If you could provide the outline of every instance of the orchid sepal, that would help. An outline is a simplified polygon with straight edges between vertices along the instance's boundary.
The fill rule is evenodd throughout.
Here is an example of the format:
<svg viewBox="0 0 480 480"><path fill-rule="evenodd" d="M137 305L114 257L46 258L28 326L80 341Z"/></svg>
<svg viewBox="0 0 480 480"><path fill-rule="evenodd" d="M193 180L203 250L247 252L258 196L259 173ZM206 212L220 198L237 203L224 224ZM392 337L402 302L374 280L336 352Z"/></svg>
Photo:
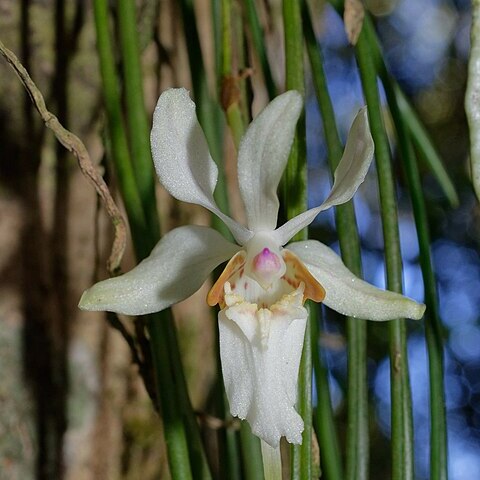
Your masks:
<svg viewBox="0 0 480 480"><path fill-rule="evenodd" d="M287 91L270 102L267 106L252 122L240 142L238 156L238 176L240 192L245 206L248 229L254 232L262 230L274 230L276 226L279 204L277 189L287 162L296 131L295 126L303 108L303 99L298 91Z"/></svg>
<svg viewBox="0 0 480 480"><path fill-rule="evenodd" d="M232 219L221 211L213 198L218 176L218 169L210 154L205 136L196 116L196 107L187 90L183 88L165 90L159 98L154 112L151 139L152 155L156 172L162 185L174 197L179 200L200 205L206 208L219 217L227 226L239 244L243 244L253 235L249 230Z"/></svg>

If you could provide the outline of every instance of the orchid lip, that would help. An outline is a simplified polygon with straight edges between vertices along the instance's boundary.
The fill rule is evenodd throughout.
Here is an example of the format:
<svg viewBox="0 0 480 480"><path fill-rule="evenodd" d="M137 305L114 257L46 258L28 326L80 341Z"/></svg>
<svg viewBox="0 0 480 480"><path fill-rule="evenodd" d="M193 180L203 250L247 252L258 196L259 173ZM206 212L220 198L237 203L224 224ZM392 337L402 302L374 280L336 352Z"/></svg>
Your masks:
<svg viewBox="0 0 480 480"><path fill-rule="evenodd" d="M254 249L255 255L248 251L240 251L229 261L224 270L212 287L207 297L207 302L210 307L219 303L221 310L230 305L226 298L231 294L235 294L233 298L258 304L260 308L269 308L287 293L297 290L301 287L303 296L303 302L309 299L319 302L323 301L326 293L324 288L311 274L299 258L287 249L283 249L277 254L267 247Z"/></svg>

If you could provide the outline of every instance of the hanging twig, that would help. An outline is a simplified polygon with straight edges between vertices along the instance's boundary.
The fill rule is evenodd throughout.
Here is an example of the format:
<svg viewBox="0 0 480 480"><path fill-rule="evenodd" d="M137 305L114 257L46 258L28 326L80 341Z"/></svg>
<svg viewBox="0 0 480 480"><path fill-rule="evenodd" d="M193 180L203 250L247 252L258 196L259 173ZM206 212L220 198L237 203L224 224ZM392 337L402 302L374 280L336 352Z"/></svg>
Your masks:
<svg viewBox="0 0 480 480"><path fill-rule="evenodd" d="M19 77L46 126L51 129L60 143L77 158L80 169L84 175L91 181L103 203L114 226L115 234L111 252L107 263L107 267L111 275L118 274L122 257L126 246L126 227L122 216L111 195L105 182L93 164L86 148L82 141L72 133L64 128L56 117L47 108L43 96L24 67L13 52L6 48L0 40L0 52L15 71Z"/></svg>

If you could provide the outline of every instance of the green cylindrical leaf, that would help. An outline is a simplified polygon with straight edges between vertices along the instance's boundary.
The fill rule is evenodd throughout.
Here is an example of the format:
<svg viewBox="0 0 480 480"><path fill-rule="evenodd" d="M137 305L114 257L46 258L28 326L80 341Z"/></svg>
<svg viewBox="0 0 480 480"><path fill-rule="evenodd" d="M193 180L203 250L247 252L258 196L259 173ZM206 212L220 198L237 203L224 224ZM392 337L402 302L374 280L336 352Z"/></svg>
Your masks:
<svg viewBox="0 0 480 480"><path fill-rule="evenodd" d="M312 404L311 400L312 378L312 360L310 319L307 324L303 351L300 366L298 385L298 410L304 422L304 430L302 436L302 445L293 445L292 450L292 479L300 479L311 478L312 472ZM297 130L283 179L284 203L287 219L292 218L307 209L307 185L305 116L302 114L297 124ZM285 47L286 71L286 90L297 90L304 96L305 87L304 85L303 38L301 12L301 2L294 0L283 0L283 16ZM307 239L307 232L305 228L293 240Z"/></svg>
<svg viewBox="0 0 480 480"><path fill-rule="evenodd" d="M257 13L255 2L254 0L245 0L244 4L246 11L246 19L251 35L253 46L260 63L265 80L266 85L270 100L273 99L277 94L277 89L272 74L269 62L267 57L263 32L261 28Z"/></svg>
<svg viewBox="0 0 480 480"><path fill-rule="evenodd" d="M396 198L391 162L391 154L383 119L377 84L376 71L371 50L366 35L362 32L357 44L356 51L364 93L367 101L370 126L374 141L380 196L382 224L385 244L385 255L387 275L387 286L391 291L402 292L402 263L401 259ZM405 320L393 320L390 324L390 342L392 418L392 479L413 479L413 426L406 340Z"/></svg>
<svg viewBox="0 0 480 480"><path fill-rule="evenodd" d="M126 140L127 136L123 126L120 97L118 89L113 52L110 39L107 3L102 0L94 0L95 21L104 95L107 114L107 122L115 165L132 233L137 259L144 259L158 239L158 219L147 224L145 208L155 211L155 205L147 202L154 201L154 196L148 200L148 192L152 193L152 185L147 175L136 180L129 154ZM186 387L178 373L180 366L178 350L168 339L174 332L174 326L167 311L148 317L148 327L150 335L157 393L161 401L166 441L168 449L170 470L174 479L192 479L189 452L183 414L187 405L185 399L187 395ZM143 99L141 103L131 107L138 115L143 110L144 118ZM142 150L144 157L138 161L145 162L145 142L138 140L138 145L143 144ZM137 132L132 135L145 135L145 127L142 132ZM183 398L183 409L176 408ZM204 471L203 467L205 463L201 463L201 469L196 466L197 471ZM164 388L173 385L177 388ZM208 475L200 477L209 479ZM152 167L150 163L149 168L151 173ZM198 457L192 456L193 460Z"/></svg>
<svg viewBox="0 0 480 480"><path fill-rule="evenodd" d="M368 403L366 379L366 322L353 318L347 318L348 355L348 388L347 392L348 414L347 444L346 459L346 478L350 480L363 479L368 478L369 448L368 423ZM332 175L340 161L343 151L336 124L333 108L328 91L327 84L320 49L318 48L308 10L305 7L303 16L306 42L312 73L315 90L323 121L324 130L328 151L328 161ZM357 229L353 201L335 208L336 223L343 261L348 268L357 275L361 276L360 242ZM324 447L325 438L321 445L325 451L322 455L322 463L325 455L331 455L327 460L330 468L337 477L341 467L337 456L330 446ZM327 425L333 421L325 417L324 421ZM330 414L322 408L319 413Z"/></svg>
<svg viewBox="0 0 480 480"><path fill-rule="evenodd" d="M396 83L391 77L380 54L372 23L368 19L366 26L369 42L375 50L376 66L384 86L397 133L400 156L405 167L408 186L410 191L420 248L420 261L425 287L425 296L427 307L425 322L425 329L429 359L431 424L430 470L431 478L442 480L447 478L447 435L445 403L443 356L443 333L439 314L436 282L431 260L428 221L420 177L412 143L416 145L420 154L431 159L429 163L450 199L452 205L459 202L454 188L424 129Z"/></svg>
<svg viewBox="0 0 480 480"><path fill-rule="evenodd" d="M109 27L109 20L107 2L100 0L94 0L94 10L98 52L100 61L100 70L102 81L103 99L107 117L107 126L113 158L126 208L137 253L141 258L149 254L149 246L146 240L146 222L140 197L138 192L128 149L122 115L119 88L116 73Z"/></svg>
<svg viewBox="0 0 480 480"><path fill-rule="evenodd" d="M135 4L133 0L118 0L118 28L120 41L123 71L125 102L126 100L128 129L132 155L133 171L141 201L152 240L158 239L160 235L155 193L155 179L150 147L150 126L147 120L144 101L142 74L140 62L140 54L136 24L136 15Z"/></svg>

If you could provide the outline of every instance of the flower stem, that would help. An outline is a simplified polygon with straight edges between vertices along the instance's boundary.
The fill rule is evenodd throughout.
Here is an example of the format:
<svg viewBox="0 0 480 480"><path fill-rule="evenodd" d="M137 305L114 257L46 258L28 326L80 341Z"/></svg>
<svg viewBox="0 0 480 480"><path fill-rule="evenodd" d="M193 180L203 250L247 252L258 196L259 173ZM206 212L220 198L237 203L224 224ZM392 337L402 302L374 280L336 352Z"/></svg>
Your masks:
<svg viewBox="0 0 480 480"><path fill-rule="evenodd" d="M375 149L381 207L382 224L385 243L385 253L387 276L387 285L390 290L397 292L402 292L402 263L401 259L395 191L391 163L391 155L387 136L383 121L377 83L376 72L372 54L366 34L362 32L357 43L356 52L364 93L367 101L370 126L375 145ZM392 476L393 480L408 479L413 479L413 424L411 408L411 400L406 341L406 331L405 320L399 319L390 322L390 360L392 412Z"/></svg>
<svg viewBox="0 0 480 480"><path fill-rule="evenodd" d="M263 460L264 476L264 480L282 480L282 467L280 445L276 448L272 447L262 440L261 443L261 448Z"/></svg>

